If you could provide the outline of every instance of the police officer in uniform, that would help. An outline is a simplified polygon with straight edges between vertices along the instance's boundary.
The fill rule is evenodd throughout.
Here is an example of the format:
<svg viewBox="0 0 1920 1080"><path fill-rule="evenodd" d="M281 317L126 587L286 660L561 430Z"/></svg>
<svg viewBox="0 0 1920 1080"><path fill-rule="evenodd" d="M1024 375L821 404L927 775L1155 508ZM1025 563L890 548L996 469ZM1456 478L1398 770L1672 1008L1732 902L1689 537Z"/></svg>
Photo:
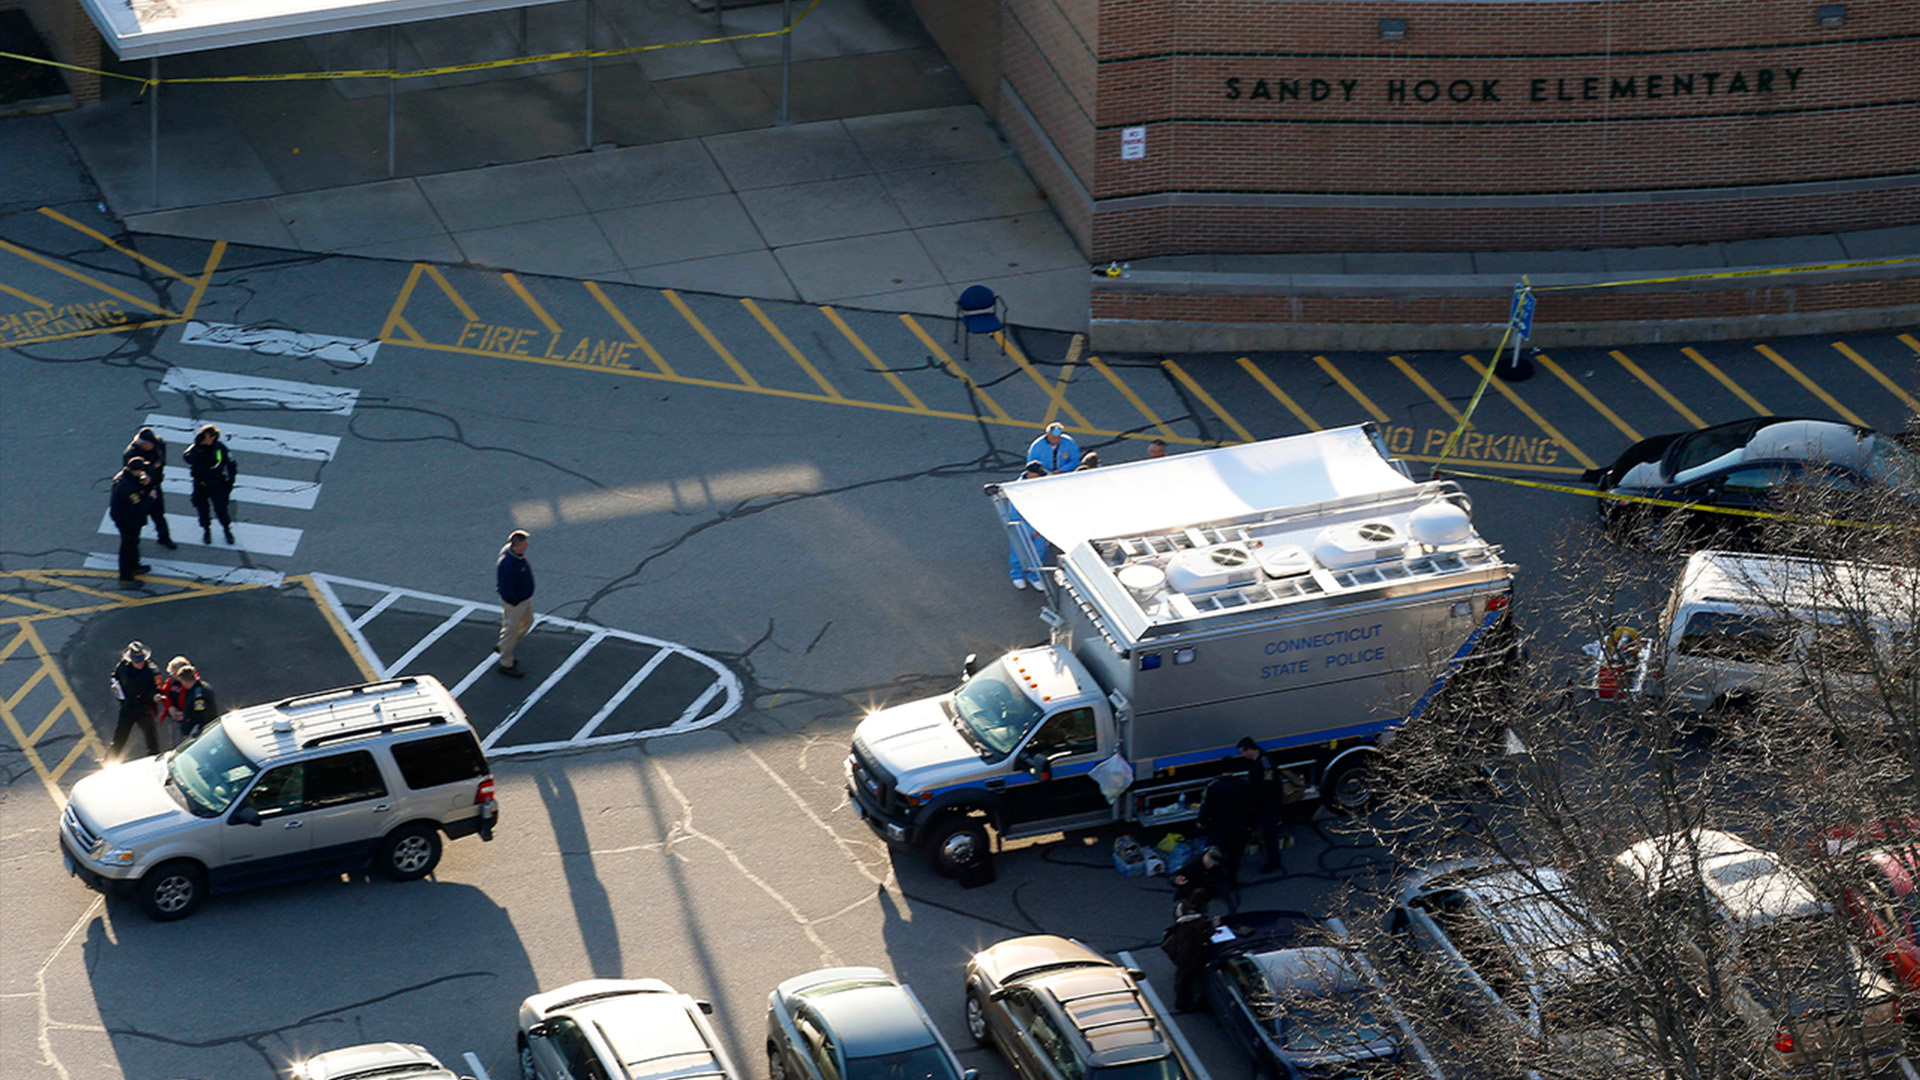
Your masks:
<svg viewBox="0 0 1920 1080"><path fill-rule="evenodd" d="M118 721L105 759L110 763L119 761L127 741L134 727L139 726L146 736L150 753L158 752L159 746L154 720L156 709L162 700L157 671L150 662L150 652L142 642L134 641L128 644L111 676L111 690L118 702Z"/></svg>
<svg viewBox="0 0 1920 1080"><path fill-rule="evenodd" d="M221 439L221 434L216 425L206 424L197 431L193 443L183 452L183 459L190 469L192 481L191 502L197 512L202 532L202 544L212 544L211 518L216 516L221 524L227 544L235 544L229 506L237 469L232 453Z"/></svg>
<svg viewBox="0 0 1920 1080"><path fill-rule="evenodd" d="M164 499L161 487L164 471L166 444L151 427L142 427L123 453L123 463L139 459L148 462L149 490L147 512L154 524L157 538L161 546L170 550L178 547L170 536L170 527L164 515Z"/></svg>
<svg viewBox="0 0 1920 1080"><path fill-rule="evenodd" d="M147 470L150 464L143 459L135 458L126 463L113 480L110 496L110 515L120 535L118 564L119 576L122 586L137 585L137 575L151 571L149 565L140 562L140 535L150 515L150 491Z"/></svg>
<svg viewBox="0 0 1920 1080"><path fill-rule="evenodd" d="M192 738L219 715L214 689L203 679L191 664L185 664L171 678L168 694L170 707L178 712L182 741Z"/></svg>

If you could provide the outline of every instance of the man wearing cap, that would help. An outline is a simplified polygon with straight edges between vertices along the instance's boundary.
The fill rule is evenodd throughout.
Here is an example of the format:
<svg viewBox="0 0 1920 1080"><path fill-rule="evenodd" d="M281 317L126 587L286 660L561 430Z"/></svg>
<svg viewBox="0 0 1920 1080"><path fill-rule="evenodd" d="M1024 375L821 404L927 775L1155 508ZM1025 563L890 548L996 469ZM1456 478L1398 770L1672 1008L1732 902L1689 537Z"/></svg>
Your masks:
<svg viewBox="0 0 1920 1080"><path fill-rule="evenodd" d="M151 567L140 562L140 535L151 513L148 463L145 459L135 458L126 462L113 479L110 495L110 516L120 536L118 563L119 578L123 588L138 585L137 575L150 571Z"/></svg>
<svg viewBox="0 0 1920 1080"><path fill-rule="evenodd" d="M145 502L146 513L154 525L158 543L166 549L176 549L178 544L171 538L169 524L165 516L164 499L161 486L164 476L166 445L151 426L146 426L138 431L123 453L123 463L129 463L137 459L147 462L148 491Z"/></svg>
<svg viewBox="0 0 1920 1080"><path fill-rule="evenodd" d="M160 691L157 673L150 662L150 652L142 642L132 641L126 647L111 676L110 686L118 705L118 719L105 760L108 764L120 761L127 741L136 724L146 736L149 755L158 752L159 746L154 721L155 710L165 702Z"/></svg>
<svg viewBox="0 0 1920 1080"><path fill-rule="evenodd" d="M530 537L526 531L516 530L510 534L507 544L501 549L496 566L497 591L503 604L501 628L496 649L499 654L498 669L501 673L517 679L526 673L516 664L515 649L533 624L532 597L534 593L534 580L530 565L525 556Z"/></svg>
<svg viewBox="0 0 1920 1080"><path fill-rule="evenodd" d="M1056 422L1048 425L1042 434L1030 444L1026 461L1037 463L1044 467L1050 475L1075 471L1081 463L1081 452L1072 437L1066 434L1062 425Z"/></svg>

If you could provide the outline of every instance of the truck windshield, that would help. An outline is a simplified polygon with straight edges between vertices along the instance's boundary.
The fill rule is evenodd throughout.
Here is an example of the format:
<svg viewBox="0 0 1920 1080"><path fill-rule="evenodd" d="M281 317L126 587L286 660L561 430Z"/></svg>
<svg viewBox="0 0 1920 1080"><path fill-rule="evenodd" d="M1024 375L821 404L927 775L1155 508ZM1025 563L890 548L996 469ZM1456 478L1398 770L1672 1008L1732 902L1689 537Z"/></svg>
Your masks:
<svg viewBox="0 0 1920 1080"><path fill-rule="evenodd" d="M222 813L247 787L251 779L258 771L257 765L245 757L226 734L223 724L214 722L177 749L168 764L169 779L185 796L196 816L211 817Z"/></svg>
<svg viewBox="0 0 1920 1080"><path fill-rule="evenodd" d="M1042 718L1042 711L1023 691L1012 675L1007 672L1003 660L981 671L955 692L954 705L958 720L971 733L973 740L985 748L995 758L1005 757Z"/></svg>

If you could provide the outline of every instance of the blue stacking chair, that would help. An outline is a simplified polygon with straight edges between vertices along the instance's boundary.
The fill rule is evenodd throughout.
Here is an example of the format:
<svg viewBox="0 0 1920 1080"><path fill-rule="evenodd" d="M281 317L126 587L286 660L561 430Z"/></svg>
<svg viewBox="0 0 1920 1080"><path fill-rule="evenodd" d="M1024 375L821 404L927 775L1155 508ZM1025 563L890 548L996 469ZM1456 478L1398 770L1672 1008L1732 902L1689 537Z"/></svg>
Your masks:
<svg viewBox="0 0 1920 1080"><path fill-rule="evenodd" d="M991 334L1004 330L1006 307L1004 300L986 286L976 284L965 289L958 299L956 307L957 315L955 335L957 341L963 327L967 338L962 359L969 357L972 336L979 334ZM1001 348L1004 355L1005 348L1002 342Z"/></svg>

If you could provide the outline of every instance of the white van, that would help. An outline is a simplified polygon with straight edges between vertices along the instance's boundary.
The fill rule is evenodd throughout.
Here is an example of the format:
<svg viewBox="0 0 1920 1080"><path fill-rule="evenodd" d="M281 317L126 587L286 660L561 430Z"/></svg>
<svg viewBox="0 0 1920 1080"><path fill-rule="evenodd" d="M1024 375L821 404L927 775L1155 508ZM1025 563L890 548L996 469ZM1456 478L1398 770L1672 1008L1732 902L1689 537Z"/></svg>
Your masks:
<svg viewBox="0 0 1920 1080"><path fill-rule="evenodd" d="M1633 691L1662 696L1676 708L1704 713L1749 706L1761 698L1812 694L1820 710L1842 713L1882 708L1879 679L1904 678L1914 645L1908 640L1917 581L1912 571L1874 565L1710 550L1692 554L1671 593L1654 640L1622 647L1616 639L1615 653L1636 647L1641 654Z"/></svg>

